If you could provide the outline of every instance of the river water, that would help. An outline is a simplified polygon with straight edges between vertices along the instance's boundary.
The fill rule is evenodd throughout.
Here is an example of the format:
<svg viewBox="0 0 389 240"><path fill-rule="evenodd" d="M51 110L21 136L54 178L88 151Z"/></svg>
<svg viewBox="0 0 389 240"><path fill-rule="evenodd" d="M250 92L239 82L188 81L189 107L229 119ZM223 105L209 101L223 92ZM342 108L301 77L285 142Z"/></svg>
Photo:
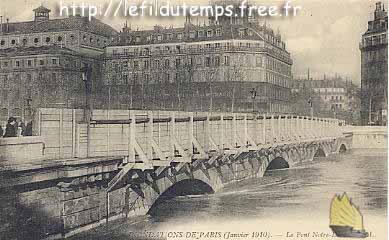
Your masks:
<svg viewBox="0 0 389 240"><path fill-rule="evenodd" d="M358 206L364 217L364 228L371 234L367 239L387 240L387 162L385 150L375 150L355 150L339 155L334 155L287 169L268 172L264 178L244 181L230 185L220 192L214 194L197 196L180 196L163 202L154 208L151 215L115 221L105 225L73 237L72 239L107 239L124 240L147 239L204 239L208 240L229 239L335 239L329 226L329 213L330 203L335 194L346 192L356 206Z"/></svg>

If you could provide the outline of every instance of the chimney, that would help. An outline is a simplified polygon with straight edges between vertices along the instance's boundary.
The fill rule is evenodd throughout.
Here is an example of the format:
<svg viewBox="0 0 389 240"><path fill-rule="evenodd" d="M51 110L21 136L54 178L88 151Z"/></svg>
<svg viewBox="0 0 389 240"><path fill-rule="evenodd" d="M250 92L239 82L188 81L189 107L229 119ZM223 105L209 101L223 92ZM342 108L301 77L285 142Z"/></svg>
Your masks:
<svg viewBox="0 0 389 240"><path fill-rule="evenodd" d="M7 18L6 21L6 32L9 32L9 18Z"/></svg>
<svg viewBox="0 0 389 240"><path fill-rule="evenodd" d="M376 8L374 14L375 21L377 19L379 19L384 18L386 14L385 13L384 7L382 3L383 2L377 2L376 4Z"/></svg>

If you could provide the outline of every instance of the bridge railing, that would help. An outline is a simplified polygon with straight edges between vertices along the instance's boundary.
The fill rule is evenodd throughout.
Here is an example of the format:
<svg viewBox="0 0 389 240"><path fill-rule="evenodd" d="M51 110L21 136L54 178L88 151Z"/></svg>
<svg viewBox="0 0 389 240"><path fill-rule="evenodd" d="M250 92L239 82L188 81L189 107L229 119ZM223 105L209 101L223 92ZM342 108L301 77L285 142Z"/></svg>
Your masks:
<svg viewBox="0 0 389 240"><path fill-rule="evenodd" d="M119 156L130 162L142 162L157 166L169 165L172 161L181 162L189 162L199 158L207 158L214 153L227 152L234 153L247 149L253 150L268 145L283 144L293 142L311 141L317 139L339 137L341 133L338 120L313 118L300 116L284 115L257 115L259 114L189 112L117 110L93 110L90 124L83 122L83 110L61 109L39 109L35 122L36 135L42 136L45 142L45 159L54 159L108 157Z"/></svg>

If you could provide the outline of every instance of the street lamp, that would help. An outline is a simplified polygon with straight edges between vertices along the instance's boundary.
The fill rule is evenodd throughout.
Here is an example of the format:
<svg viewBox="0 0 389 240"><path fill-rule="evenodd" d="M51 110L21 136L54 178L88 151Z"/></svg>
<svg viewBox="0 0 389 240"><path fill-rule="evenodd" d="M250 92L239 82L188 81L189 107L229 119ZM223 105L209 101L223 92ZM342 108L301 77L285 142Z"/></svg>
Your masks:
<svg viewBox="0 0 389 240"><path fill-rule="evenodd" d="M84 115L84 120L87 122L91 121L90 120L90 112L91 108L90 101L90 87L91 73L91 69L92 69L88 63L83 63L83 66L81 70L82 74L82 81L84 82L85 88L85 96Z"/></svg>
<svg viewBox="0 0 389 240"><path fill-rule="evenodd" d="M313 114L314 116L313 111L313 100L311 96L308 101L308 104L310 108L310 115L313 120Z"/></svg>
<svg viewBox="0 0 389 240"><path fill-rule="evenodd" d="M255 99L257 95L257 91L254 87L250 92L251 93L252 103L252 110L254 114L255 111Z"/></svg>

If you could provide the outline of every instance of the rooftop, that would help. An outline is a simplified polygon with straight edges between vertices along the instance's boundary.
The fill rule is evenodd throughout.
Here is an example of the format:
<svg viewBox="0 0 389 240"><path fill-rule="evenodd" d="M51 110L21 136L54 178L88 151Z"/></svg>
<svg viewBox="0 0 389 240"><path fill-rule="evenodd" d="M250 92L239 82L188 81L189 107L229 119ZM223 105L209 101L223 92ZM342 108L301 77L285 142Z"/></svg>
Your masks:
<svg viewBox="0 0 389 240"><path fill-rule="evenodd" d="M117 32L115 29L108 25L93 17L90 22L88 17L75 16L75 17L64 18L60 19L49 19L41 21L28 21L24 22L4 23L2 25L0 34L25 34L37 32L51 32L73 30L77 30L90 32L102 36L111 37L117 34ZM49 12L50 10L42 6L41 6L33 10L36 12Z"/></svg>

